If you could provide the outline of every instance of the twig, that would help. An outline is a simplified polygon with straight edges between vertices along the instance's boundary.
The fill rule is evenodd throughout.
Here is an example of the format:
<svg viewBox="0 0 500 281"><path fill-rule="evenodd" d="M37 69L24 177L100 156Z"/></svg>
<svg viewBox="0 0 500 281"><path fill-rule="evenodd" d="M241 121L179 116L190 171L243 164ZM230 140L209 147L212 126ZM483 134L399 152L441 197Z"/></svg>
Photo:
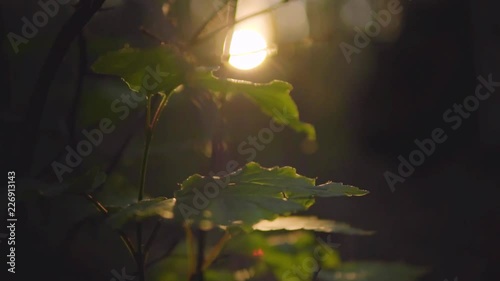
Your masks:
<svg viewBox="0 0 500 281"><path fill-rule="evenodd" d="M174 239L172 245L171 243L164 254L156 259L153 260L145 266L148 268L159 262L170 255L173 251L177 245L181 240L182 239L178 237Z"/></svg>
<svg viewBox="0 0 500 281"><path fill-rule="evenodd" d="M194 249L194 239L190 224L185 223L187 224L184 224L184 227L186 234L187 253L188 259L188 277L192 276L195 270L195 266L194 257L195 256Z"/></svg>
<svg viewBox="0 0 500 281"><path fill-rule="evenodd" d="M145 261L146 261L149 251L156 237L161 226L161 222L159 219L156 223L154 228L152 232L145 245L144 250Z"/></svg>
<svg viewBox="0 0 500 281"><path fill-rule="evenodd" d="M142 25L140 28L140 31L149 37L156 40L157 41L161 44L165 44L165 43L158 35L154 34L150 31L144 27Z"/></svg>
<svg viewBox="0 0 500 281"><path fill-rule="evenodd" d="M147 167L150 149L153 136L153 132L156 125L159 119L159 117L167 102L167 96L161 93L158 93L163 97L152 119L151 118L152 101L153 95L148 93L147 100L146 114L145 133L145 144L143 158L141 168L140 183L138 195L138 202L142 201L144 197L144 193L146 180ZM143 230L142 223L138 222L136 227L137 247L137 265L139 276L139 281L145 281L145 265L146 253L142 245L142 232Z"/></svg>
<svg viewBox="0 0 500 281"><path fill-rule="evenodd" d="M86 199L94 205L100 212L106 216L109 214L108 210L96 199L90 194L86 193L83 194L83 195L85 199ZM119 230L117 231L121 239L134 259L136 259L136 255L132 243L128 237L123 231Z"/></svg>
<svg viewBox="0 0 500 281"><path fill-rule="evenodd" d="M149 126L150 126L152 130L155 128L158 123L160 116L167 103L168 99L168 98L171 94L168 96L166 94L159 92L157 94L161 96L161 100L153 117Z"/></svg>
<svg viewBox="0 0 500 281"><path fill-rule="evenodd" d="M85 74L88 72L88 68L87 45L86 40L82 31L78 36L79 56L79 61L78 76L76 88L76 92L74 100L72 106L68 115L67 122L70 124L68 129L70 137L70 144L74 144L75 140L75 131L77 120L76 116L77 116L78 105L80 104L82 98L83 92L83 87Z"/></svg>
<svg viewBox="0 0 500 281"><path fill-rule="evenodd" d="M231 234L230 236L229 232L225 232L222 238L221 238L210 252L205 260L203 267L203 270L207 270L209 267L215 260L218 256L222 250L226 242L230 240L231 238Z"/></svg>
<svg viewBox="0 0 500 281"><path fill-rule="evenodd" d="M113 172L113 171L120 161L122 156L123 156L125 149L127 148L131 141L134 135L135 131L136 130L131 130L131 132L126 136L125 140L119 148L117 152L115 154L111 161L106 169L106 173L109 174Z"/></svg>
<svg viewBox="0 0 500 281"><path fill-rule="evenodd" d="M197 38L194 40L190 42L190 46L194 46L199 44L205 41L220 32L228 28L230 28L237 24L247 20L254 17L258 16L262 14L270 12L278 8L282 5L289 2L293 1L295 0L283 0L280 2L275 4L268 8L249 15L242 18L233 22L223 26L211 32L207 35L201 38Z"/></svg>
<svg viewBox="0 0 500 281"><path fill-rule="evenodd" d="M88 70L87 44L84 36L83 31L78 35L79 57L78 78L75 93L75 97L73 103L66 119L68 124L68 128L67 129L69 133L68 139L68 143L70 146L74 146L76 142L75 136L76 120L76 114L78 107L79 102L80 104L83 88L84 76L87 74ZM49 171L51 167L49 168L48 166L40 170L41 171L34 176L37 178ZM55 161L61 157L66 150L61 150L54 158L51 163Z"/></svg>
<svg viewBox="0 0 500 281"><path fill-rule="evenodd" d="M202 24L194 33L192 37L189 42L194 42L205 29L214 18L227 6L225 5L231 5L232 0L226 0L226 3L220 7L211 15L210 15L209 19Z"/></svg>
<svg viewBox="0 0 500 281"><path fill-rule="evenodd" d="M318 263L318 268L316 272L314 272L312 279L312 281L317 281L318 277L319 274L321 270L322 270L321 265L322 264Z"/></svg>
<svg viewBox="0 0 500 281"><path fill-rule="evenodd" d="M99 211L105 215L108 215L108 210L97 200L91 195L85 192L83 196L96 207Z"/></svg>

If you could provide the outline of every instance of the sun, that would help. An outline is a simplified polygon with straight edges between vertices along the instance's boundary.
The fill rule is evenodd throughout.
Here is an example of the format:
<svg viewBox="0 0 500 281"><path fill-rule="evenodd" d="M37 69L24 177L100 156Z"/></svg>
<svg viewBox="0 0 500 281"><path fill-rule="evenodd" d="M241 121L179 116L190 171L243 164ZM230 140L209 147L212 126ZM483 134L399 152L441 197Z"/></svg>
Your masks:
<svg viewBox="0 0 500 281"><path fill-rule="evenodd" d="M229 64L238 69L243 70L253 69L263 63L268 54L268 45L263 36L256 31L247 29L240 30L237 30L233 33L229 50Z"/></svg>

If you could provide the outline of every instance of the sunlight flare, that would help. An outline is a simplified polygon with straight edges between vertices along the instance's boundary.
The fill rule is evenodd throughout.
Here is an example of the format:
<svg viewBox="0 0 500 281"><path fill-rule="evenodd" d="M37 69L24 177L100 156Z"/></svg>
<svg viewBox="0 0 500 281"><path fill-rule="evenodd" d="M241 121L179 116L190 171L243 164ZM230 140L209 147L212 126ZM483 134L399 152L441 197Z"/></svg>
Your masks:
<svg viewBox="0 0 500 281"><path fill-rule="evenodd" d="M236 30L233 34L229 50L229 64L238 69L245 70L252 69L262 64L265 60L268 54L268 44L261 34L254 30L246 29Z"/></svg>

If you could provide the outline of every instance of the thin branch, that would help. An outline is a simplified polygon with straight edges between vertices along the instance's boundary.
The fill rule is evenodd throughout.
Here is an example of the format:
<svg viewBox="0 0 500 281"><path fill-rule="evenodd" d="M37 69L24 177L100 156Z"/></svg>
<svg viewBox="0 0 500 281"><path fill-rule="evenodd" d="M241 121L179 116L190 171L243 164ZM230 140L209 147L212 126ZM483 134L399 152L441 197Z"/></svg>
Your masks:
<svg viewBox="0 0 500 281"><path fill-rule="evenodd" d="M78 106L81 101L83 93L83 88L84 80L85 76L88 71L88 64L87 43L83 31L78 35L79 56L78 79L77 78L76 92L74 100L71 108L68 115L67 122L70 124L68 130L70 135L69 140L70 144L73 144L75 141L75 131L77 120L77 116Z"/></svg>
<svg viewBox="0 0 500 281"><path fill-rule="evenodd" d="M26 123L26 145L24 146L27 150L24 162L26 166L24 170L29 172L34 155L38 138L38 134L43 113L49 93L50 87L63 60L74 39L80 34L85 26L93 16L101 7L105 0L90 0L84 1L82 0L74 13L71 17L64 25L59 32L40 71L28 109Z"/></svg>
<svg viewBox="0 0 500 281"><path fill-rule="evenodd" d="M123 155L126 148L127 148L134 136L135 131L131 129L131 132L126 136L125 140L119 148L117 152L115 154L111 161L106 169L106 174L111 174L116 167L120 161Z"/></svg>
<svg viewBox="0 0 500 281"><path fill-rule="evenodd" d="M312 279L312 281L317 281L318 279L319 274L321 270L322 270L321 265L322 264L318 263L318 268L316 272L314 272Z"/></svg>
<svg viewBox="0 0 500 281"><path fill-rule="evenodd" d="M220 7L211 15L210 15L209 19L202 24L194 33L192 37L189 42L195 42L196 40L214 18L219 15L219 14L226 6L227 5L231 5L232 0L226 0L226 3Z"/></svg>
<svg viewBox="0 0 500 281"><path fill-rule="evenodd" d="M189 262L188 267L188 275L190 278L193 274L195 270L195 264L194 260L195 255L194 246L194 239L190 224L185 223L184 226L186 234L187 251L188 261Z"/></svg>
<svg viewBox="0 0 500 281"><path fill-rule="evenodd" d="M131 241L126 234L121 231L118 231L119 234L122 241L127 248L127 249L132 256L135 257L134 255L135 251L133 245Z"/></svg>
<svg viewBox="0 0 500 281"><path fill-rule="evenodd" d="M140 28L140 31L149 37L157 41L161 44L165 44L164 40L162 39L157 35L153 33L144 27L142 25Z"/></svg>
<svg viewBox="0 0 500 281"><path fill-rule="evenodd" d="M197 38L194 40L190 42L190 46L194 46L199 44L209 39L220 32L228 28L230 28L234 26L239 23L240 23L249 19L272 11L278 8L284 4L295 0L283 0L280 2L275 4L268 8L249 15L242 18L233 22L216 29L205 36L201 38Z"/></svg>
<svg viewBox="0 0 500 281"><path fill-rule="evenodd" d="M72 104L71 108L68 113L66 120L68 127L67 129L69 133L67 144L73 147L76 145L75 131L77 121L76 114L78 107L80 103L83 92L83 87L84 77L88 72L88 64L87 43L82 31L78 36L79 55L79 59L78 76L76 84L75 97ZM37 178L43 174L48 172L53 167L47 166L39 171L35 176ZM55 161L61 157L66 151L62 149L54 158L51 163Z"/></svg>
<svg viewBox="0 0 500 281"><path fill-rule="evenodd" d="M146 133L145 147L144 149L143 158L141 166L141 174L139 190L138 197L138 202L142 201L144 196L145 184L146 180L147 166L151 144L152 138L152 133L149 129Z"/></svg>
<svg viewBox="0 0 500 281"><path fill-rule="evenodd" d="M156 223L154 228L152 232L145 245L144 250L145 261L151 247L158 233L161 226L161 222L159 219Z"/></svg>
<svg viewBox="0 0 500 281"><path fill-rule="evenodd" d="M203 265L203 270L207 270L219 255L227 241L231 240L231 234L230 236L229 232L225 232L224 234L214 247L210 252L205 260L204 264Z"/></svg>
<svg viewBox="0 0 500 281"><path fill-rule="evenodd" d="M171 255L171 254L177 245L181 240L181 239L182 238L178 237L174 239L172 245L171 243L164 254L156 259L152 260L151 262L147 264L146 268L148 268L154 265L164 259Z"/></svg>
<svg viewBox="0 0 500 281"><path fill-rule="evenodd" d="M150 129L154 129L158 123L160 116L167 103L168 98L166 94L160 92L157 94L161 96L161 100L153 117L149 126L152 128Z"/></svg>
<svg viewBox="0 0 500 281"><path fill-rule="evenodd" d="M121 239L127 248L129 252L134 259L136 259L136 254L133 245L131 241L128 237L123 231L119 230L118 233ZM97 208L100 212L106 216L109 214L108 210L96 199L91 195L87 193L84 193L83 196Z"/></svg>
<svg viewBox="0 0 500 281"><path fill-rule="evenodd" d="M108 215L108 210L96 199L91 195L87 193L84 193L84 197L96 207L99 211L105 215Z"/></svg>

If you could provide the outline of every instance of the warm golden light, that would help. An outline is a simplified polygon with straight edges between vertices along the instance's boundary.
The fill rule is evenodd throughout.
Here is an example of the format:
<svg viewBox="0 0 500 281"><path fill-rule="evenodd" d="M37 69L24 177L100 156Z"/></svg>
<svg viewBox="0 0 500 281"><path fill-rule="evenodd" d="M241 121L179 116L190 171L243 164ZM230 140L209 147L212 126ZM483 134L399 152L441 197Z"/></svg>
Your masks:
<svg viewBox="0 0 500 281"><path fill-rule="evenodd" d="M229 64L238 69L245 70L253 69L263 63L268 54L268 45L263 36L256 31L243 29L241 30L237 30L233 33L229 50Z"/></svg>

